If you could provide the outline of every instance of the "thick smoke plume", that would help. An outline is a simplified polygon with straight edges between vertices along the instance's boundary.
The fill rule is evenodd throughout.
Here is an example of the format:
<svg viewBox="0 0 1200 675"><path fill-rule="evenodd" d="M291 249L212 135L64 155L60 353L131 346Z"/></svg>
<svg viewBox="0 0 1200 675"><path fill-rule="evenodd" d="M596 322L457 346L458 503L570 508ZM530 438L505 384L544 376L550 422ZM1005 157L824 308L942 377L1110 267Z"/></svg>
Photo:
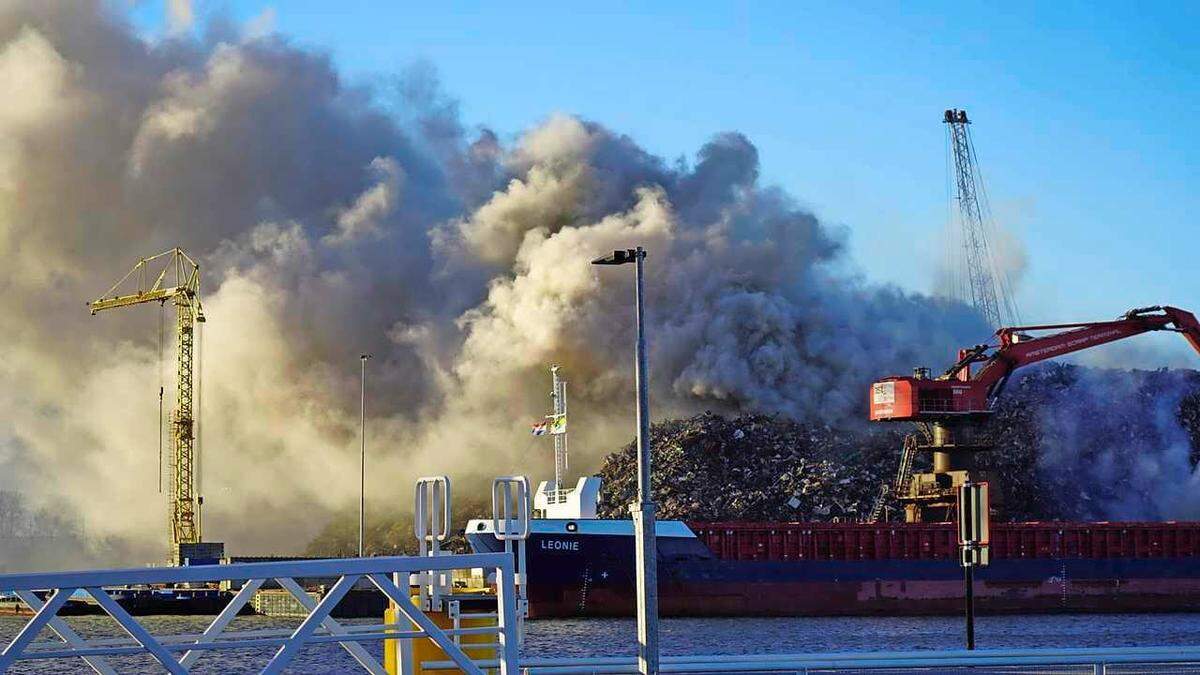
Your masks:
<svg viewBox="0 0 1200 675"><path fill-rule="evenodd" d="M623 443L632 429L632 278L629 269L600 270L587 264L596 254L636 245L647 247L652 403L656 417L703 411L758 411L846 424L861 417L866 382L877 375L946 360L956 347L985 337L988 329L966 308L859 281L839 235L780 191L760 183L758 150L739 133L717 134L687 165L667 163L602 124L558 114L511 138L466 125L426 68L416 68L375 91L345 83L326 55L216 22L201 38L178 34L148 43L102 4L26 1L0 4L0 268L0 490L20 492L24 510L57 512L89 545L88 557L109 563L157 560L165 554L166 506L157 490L158 308L146 306L89 317L84 306L142 257L179 245L204 265L202 448L206 535L237 553L295 552L357 493L358 355L369 351L370 508L408 504L414 476L447 471L463 490L493 473L546 473L549 444L531 442L527 425L547 409L548 364L561 363L570 380L575 470L594 470L599 453Z"/></svg>

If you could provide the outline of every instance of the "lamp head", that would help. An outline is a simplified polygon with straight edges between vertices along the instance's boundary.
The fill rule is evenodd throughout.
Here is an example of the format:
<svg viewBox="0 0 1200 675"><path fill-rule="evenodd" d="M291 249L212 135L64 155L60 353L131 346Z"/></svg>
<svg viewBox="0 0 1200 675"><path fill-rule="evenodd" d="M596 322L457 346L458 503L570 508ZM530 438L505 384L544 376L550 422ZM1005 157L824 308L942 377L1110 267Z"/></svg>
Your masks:
<svg viewBox="0 0 1200 675"><path fill-rule="evenodd" d="M616 250L610 255L597 258L591 262L595 265L618 265L636 262L639 256L645 258L645 251L639 249L632 249Z"/></svg>

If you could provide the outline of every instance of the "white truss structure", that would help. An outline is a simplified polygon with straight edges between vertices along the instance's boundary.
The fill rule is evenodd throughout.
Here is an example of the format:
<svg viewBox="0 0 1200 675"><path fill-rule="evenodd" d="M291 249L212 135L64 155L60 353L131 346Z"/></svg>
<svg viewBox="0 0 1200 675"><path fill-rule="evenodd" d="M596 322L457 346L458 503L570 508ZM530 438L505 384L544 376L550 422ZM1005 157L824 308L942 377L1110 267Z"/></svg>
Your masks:
<svg viewBox="0 0 1200 675"><path fill-rule="evenodd" d="M429 557L388 557L231 564L188 567L142 568L0 576L0 591L12 592L35 613L0 654L0 674L20 661L80 658L95 672L104 675L117 673L104 657L149 654L170 674L185 674L209 651L276 647L276 651L261 673L280 674L306 645L337 642L367 671L375 675L387 675L382 664L364 649L362 643L392 639L408 640L429 639L436 643L462 672L480 675L484 673L456 642L457 634L495 634L498 659L491 666L504 675L518 675L519 630L512 554L491 553ZM214 583L228 580L247 581L201 634L155 635L109 596L104 587L157 584L177 585ZM407 581L411 573L426 577L472 567L495 571L498 621L495 627L441 629L410 600ZM258 590L269 579L275 580L309 612L296 629L225 630ZM329 616L332 609L363 578L389 598L408 620L395 624L343 625ZM127 633L127 638L84 639L56 614L78 590L87 593ZM338 579L319 601L309 596L295 579L318 577ZM58 641L34 641L46 627L59 637ZM46 593L44 602L35 591Z"/></svg>

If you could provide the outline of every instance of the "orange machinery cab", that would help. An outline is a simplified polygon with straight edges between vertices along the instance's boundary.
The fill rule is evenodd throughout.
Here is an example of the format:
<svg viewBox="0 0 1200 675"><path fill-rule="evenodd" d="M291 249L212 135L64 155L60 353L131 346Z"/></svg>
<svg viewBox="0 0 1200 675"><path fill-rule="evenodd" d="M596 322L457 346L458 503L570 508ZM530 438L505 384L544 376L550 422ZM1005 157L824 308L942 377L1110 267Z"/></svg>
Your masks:
<svg viewBox="0 0 1200 675"><path fill-rule="evenodd" d="M918 378L905 376L886 378L873 384L870 391L869 409L871 421L914 421L934 417L984 413L988 411L985 387L980 383L966 382L959 380L941 380Z"/></svg>

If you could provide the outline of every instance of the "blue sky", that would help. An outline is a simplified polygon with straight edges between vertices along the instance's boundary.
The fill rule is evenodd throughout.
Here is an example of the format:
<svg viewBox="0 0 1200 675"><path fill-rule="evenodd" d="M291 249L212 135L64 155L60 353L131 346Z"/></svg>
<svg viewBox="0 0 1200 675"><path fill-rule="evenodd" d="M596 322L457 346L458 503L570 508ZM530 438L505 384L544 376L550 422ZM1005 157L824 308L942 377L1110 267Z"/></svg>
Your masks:
<svg viewBox="0 0 1200 675"><path fill-rule="evenodd" d="M1200 122L1200 52L1195 43L1200 3L705 3L425 3L231 0L219 3L196 0L198 17L222 14L242 23L264 19L297 43L329 52L352 82L384 79L420 59L435 65L448 92L460 100L464 119L510 136L557 111L579 114L630 135L646 148L669 158L693 154L711 134L729 129L744 132L760 149L765 181L781 185L828 222L848 227L854 259L868 279L928 291L947 216L944 107L968 109L995 216L1025 244L1030 262L1017 297L1025 319L1039 321L1106 318L1135 305L1167 303L1195 309L1200 303L1196 273ZM162 34L166 11L163 0L147 0L132 7L133 20L147 35Z"/></svg>

